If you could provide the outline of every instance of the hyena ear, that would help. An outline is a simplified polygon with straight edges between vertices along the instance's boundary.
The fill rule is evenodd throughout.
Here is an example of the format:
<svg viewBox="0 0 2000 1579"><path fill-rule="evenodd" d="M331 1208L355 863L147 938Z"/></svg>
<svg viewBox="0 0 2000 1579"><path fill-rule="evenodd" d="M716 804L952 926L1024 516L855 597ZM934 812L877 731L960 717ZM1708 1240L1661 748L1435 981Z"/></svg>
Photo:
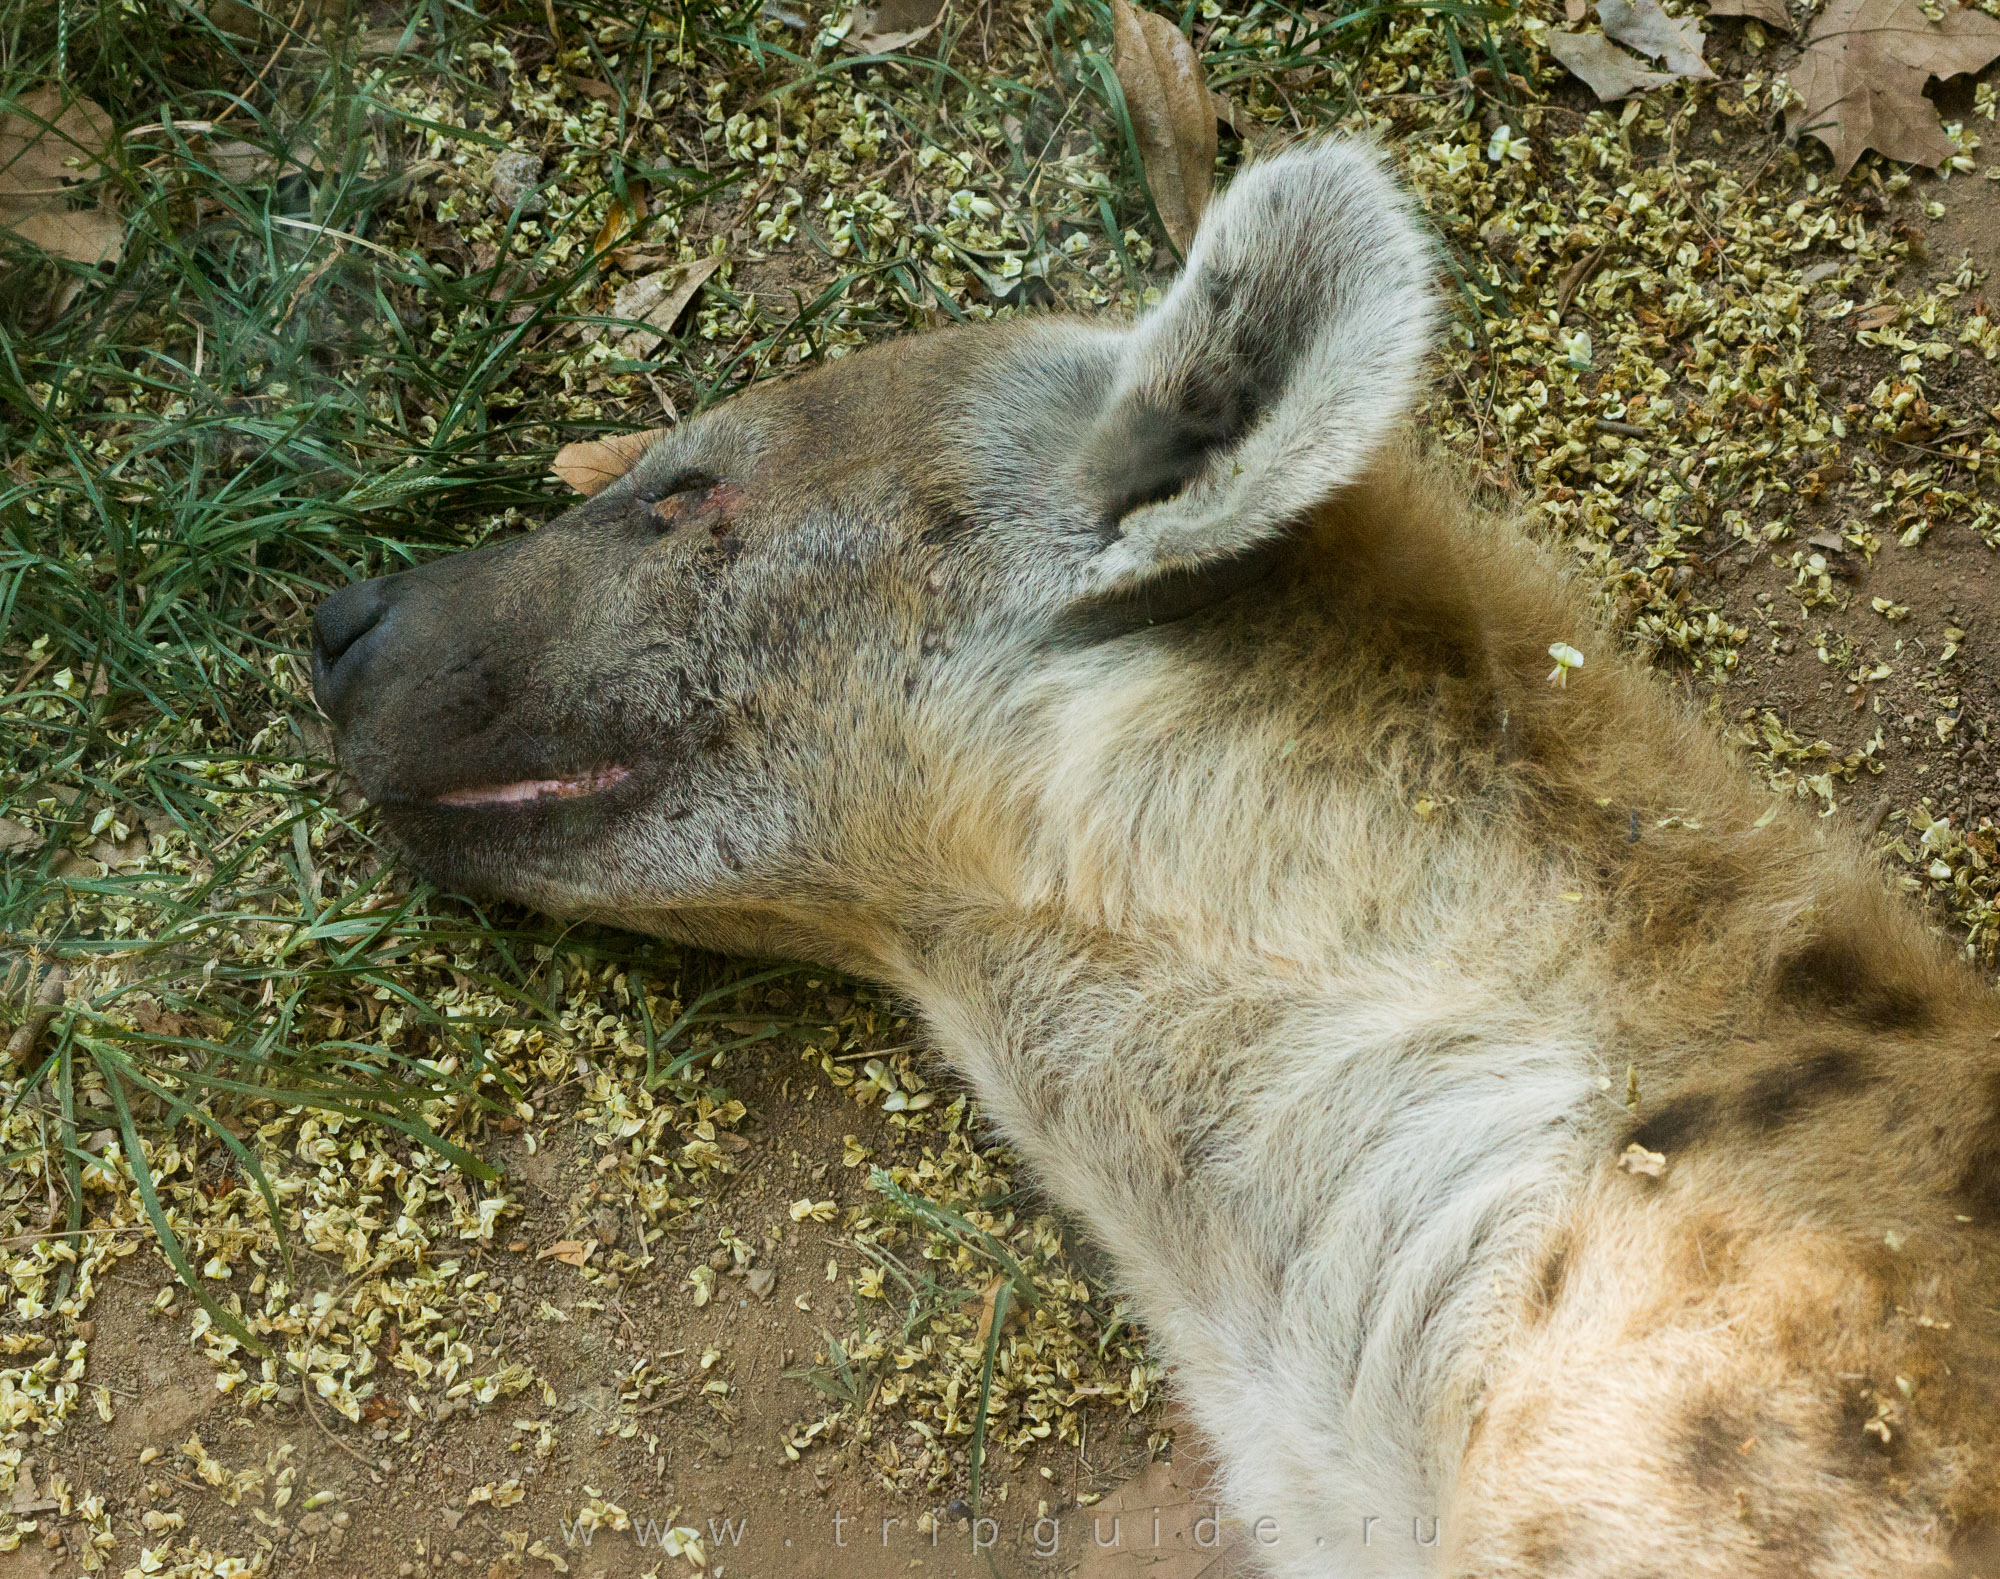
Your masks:
<svg viewBox="0 0 2000 1579"><path fill-rule="evenodd" d="M1357 476L1406 411L1416 388L1436 316L1433 246L1378 152L1363 143L1324 142L1299 147L1247 167L1207 212L1182 274L1163 301L1130 331L1111 397L1081 447L1082 487L1101 508L1109 541L1090 563L1087 591L1106 592L1243 553L1285 529Z"/></svg>

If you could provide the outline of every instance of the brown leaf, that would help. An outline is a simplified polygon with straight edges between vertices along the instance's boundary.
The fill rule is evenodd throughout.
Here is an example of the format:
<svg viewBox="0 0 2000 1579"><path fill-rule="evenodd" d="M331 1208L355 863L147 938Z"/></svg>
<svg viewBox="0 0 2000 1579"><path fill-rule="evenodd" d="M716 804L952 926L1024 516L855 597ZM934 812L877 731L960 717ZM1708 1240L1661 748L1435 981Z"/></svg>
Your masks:
<svg viewBox="0 0 2000 1579"><path fill-rule="evenodd" d="M1871 306L1854 315L1853 322L1855 330L1879 330L1895 322L1903 310L1900 303L1880 303Z"/></svg>
<svg viewBox="0 0 2000 1579"><path fill-rule="evenodd" d="M998 1296L1001 1290L1010 1281L1004 1276L995 1276L982 1292L981 1309L974 1336L974 1346L983 1351L991 1334Z"/></svg>
<svg viewBox="0 0 2000 1579"><path fill-rule="evenodd" d="M122 222L102 209L76 210L58 208L11 218L0 208L0 227L56 256L79 263L96 264L116 262L122 252L124 229Z"/></svg>
<svg viewBox="0 0 2000 1579"><path fill-rule="evenodd" d="M366 29L360 36L358 44L360 58L364 60L387 58L415 50L421 46L422 40L414 36L414 26L401 25Z"/></svg>
<svg viewBox="0 0 2000 1579"><path fill-rule="evenodd" d="M66 182L94 179L105 173L104 159L117 137L108 112L82 96L65 100L61 88L50 85L17 95L15 109L0 117L0 193L10 198L20 195L49 195L59 192Z"/></svg>
<svg viewBox="0 0 2000 1579"><path fill-rule="evenodd" d="M1638 58L1618 48L1601 33L1581 34L1550 32L1547 43L1548 51L1568 70L1585 83L1602 102L1613 102L1674 81L1673 73L1649 71Z"/></svg>
<svg viewBox="0 0 2000 1579"><path fill-rule="evenodd" d="M1214 1472L1199 1443L1183 1420L1175 1420L1174 1463L1155 1462L1080 1515L1084 1525L1081 1560L1073 1579L1239 1579L1252 1571L1241 1530L1224 1522L1210 1492Z"/></svg>
<svg viewBox="0 0 2000 1579"><path fill-rule="evenodd" d="M554 1259L563 1264L578 1268L584 1267L598 1246L599 1240L591 1239L586 1241L570 1240L560 1240L537 1254L536 1260Z"/></svg>
<svg viewBox="0 0 2000 1579"><path fill-rule="evenodd" d="M1929 21L1917 0L1831 0L1807 32L1804 55L1790 73L1790 83L1802 102L1787 112L1787 129L1795 138L1802 130L1820 139L1831 150L1837 178L1844 178L1864 150L1871 147L1893 160L1935 167L1956 151L1939 126L1936 107L1921 93L1928 79L1976 71L2000 54L2000 20L1946 0L1942 22Z"/></svg>
<svg viewBox="0 0 2000 1579"><path fill-rule="evenodd" d="M881 0L880 4L870 5L864 1L850 8L844 39L845 47L857 53L873 54L898 52L921 40L934 30L943 14L943 0Z"/></svg>
<svg viewBox="0 0 2000 1579"><path fill-rule="evenodd" d="M1697 80L1712 80L1715 74L1703 58L1704 35L1694 19L1679 20L1669 17L1655 0L1598 0L1596 8L1606 36L1658 62L1670 75Z"/></svg>
<svg viewBox="0 0 2000 1579"><path fill-rule="evenodd" d="M317 153L304 144L276 152L260 145L237 139L210 140L203 152L203 160L225 180L235 185L248 186L272 183L282 175L303 171L320 172L323 166Z"/></svg>
<svg viewBox="0 0 2000 1579"><path fill-rule="evenodd" d="M647 216L647 189L643 183L631 183L622 197L615 197L607 213L606 219L591 247L594 253L601 254L613 247L629 243L639 226Z"/></svg>
<svg viewBox="0 0 2000 1579"><path fill-rule="evenodd" d="M591 441L578 441L564 446L558 451L551 468L555 476L581 495L593 495L628 472L645 451L671 430L658 428Z"/></svg>
<svg viewBox="0 0 2000 1579"><path fill-rule="evenodd" d="M99 197L89 207L71 208L70 198L83 193L82 183L101 179L117 135L108 113L88 99L64 96L62 89L48 85L17 96L14 109L0 116L0 228L66 260L88 264L112 263L122 254L123 224Z"/></svg>
<svg viewBox="0 0 2000 1579"><path fill-rule="evenodd" d="M647 327L631 329L618 335L615 347L625 355L640 359L649 355L672 328L699 290L724 261L720 255L710 254L692 263L665 270L628 283L615 293L610 314L613 318L634 321Z"/></svg>
<svg viewBox="0 0 2000 1579"><path fill-rule="evenodd" d="M1793 31L1793 25L1784 0L1710 0L1708 14L1712 17L1742 17L1766 23L1787 32Z"/></svg>
<svg viewBox="0 0 2000 1579"><path fill-rule="evenodd" d="M1111 0L1113 23L1113 64L1136 135L1147 184L1163 224L1175 247L1184 255L1194 236L1212 188L1217 148L1217 118L1205 86L1202 68L1191 44L1169 18L1133 7L1128 0Z"/></svg>
<svg viewBox="0 0 2000 1579"><path fill-rule="evenodd" d="M1254 141L1261 137L1267 128L1225 94L1209 89L1208 97L1213 108L1216 121L1241 140Z"/></svg>

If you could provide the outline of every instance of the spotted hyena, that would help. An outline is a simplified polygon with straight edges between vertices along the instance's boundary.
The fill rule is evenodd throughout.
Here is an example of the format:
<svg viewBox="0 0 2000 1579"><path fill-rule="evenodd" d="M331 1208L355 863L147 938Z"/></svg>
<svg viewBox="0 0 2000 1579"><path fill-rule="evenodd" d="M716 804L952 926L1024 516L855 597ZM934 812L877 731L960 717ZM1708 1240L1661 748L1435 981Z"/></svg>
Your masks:
<svg viewBox="0 0 2000 1579"><path fill-rule="evenodd" d="M1519 525L1480 513L1401 430L1434 326L1433 256L1377 153L1328 141L1257 162L1215 203L1176 286L1134 325L1038 317L902 340L745 393L656 442L621 480L534 534L342 590L317 613L315 679L347 764L417 864L442 882L716 948L819 960L887 982L923 1012L942 1051L1053 1196L1099 1236L1223 1469L1228 1502L1276 1543L1252 1545L1272 1575L1848 1576L1977 1571L2000 1496L2000 1008L1841 835L1757 791L1698 720L1600 631L1589 600ZM1434 1547L1383 1534L1437 1517Z"/></svg>

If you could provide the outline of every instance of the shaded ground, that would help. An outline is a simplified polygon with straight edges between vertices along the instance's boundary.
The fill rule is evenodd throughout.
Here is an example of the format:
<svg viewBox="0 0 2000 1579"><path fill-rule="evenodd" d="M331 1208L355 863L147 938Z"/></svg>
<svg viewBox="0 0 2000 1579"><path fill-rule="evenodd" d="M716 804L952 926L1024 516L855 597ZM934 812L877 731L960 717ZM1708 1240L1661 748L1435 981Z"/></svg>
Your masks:
<svg viewBox="0 0 2000 1579"><path fill-rule="evenodd" d="M925 65L857 66L787 14L647 18L509 15L425 54L387 11L355 19L365 51L274 56L270 128L317 128L321 185L302 212L419 265L255 226L283 193L185 178L218 260L249 260L239 302L200 295L163 239L118 274L157 340L107 348L109 286L25 338L24 387L48 419L17 448L8 520L22 592L0 646L11 790L6 935L19 1023L30 944L70 969L67 1003L12 1078L0 1212L10 1298L0 1342L0 1577L114 1573L854 1575L1069 1572L1086 1551L1094 1503L1168 1448L1160 1381L1087 1246L1036 1199L903 1019L855 985L803 973L705 997L744 969L410 892L338 779L290 658L318 586L552 511L540 468L559 439L661 422L748 378L963 312L1136 307L1170 270L1090 59L1106 37L1100 12L991 5L916 47ZM2000 185L1862 165L1841 189L1775 130L1771 79L1789 53L1712 23L1718 81L1604 111L1537 52L1534 18L1500 42L1535 77L1527 94L1455 80L1448 24L1416 17L1321 35L1322 15L1206 10L1195 29L1213 78L1270 131L1368 125L1388 136L1447 242L1460 312L1428 421L1500 502L1562 536L1628 632L1742 740L1747 770L1871 830L1900 876L1990 969L1994 946L1995 510L1986 477L2000 456L2000 334L1984 294L2000 237ZM651 346L625 339L620 291L719 248L730 261ZM266 1364L184 1291L155 1245L131 1156L135 1136L190 1267L219 1307L289 1361ZM537 234L491 200L501 151L542 160ZM381 1123L322 1110L340 1102L417 1124L505 1169L487 1181ZM171 635L238 596L204 641L243 662L183 675ZM336 70L375 84L340 144L320 86ZM1992 99L1961 81L1940 98L1990 139ZM367 146L372 180L331 197L340 146ZM215 1122L167 1124L166 1099L183 1091ZM288 1278L261 1177L298 1260ZM309 395L314 450L285 427ZM151 113L129 77L119 123ZM266 25L239 84L277 47Z"/></svg>

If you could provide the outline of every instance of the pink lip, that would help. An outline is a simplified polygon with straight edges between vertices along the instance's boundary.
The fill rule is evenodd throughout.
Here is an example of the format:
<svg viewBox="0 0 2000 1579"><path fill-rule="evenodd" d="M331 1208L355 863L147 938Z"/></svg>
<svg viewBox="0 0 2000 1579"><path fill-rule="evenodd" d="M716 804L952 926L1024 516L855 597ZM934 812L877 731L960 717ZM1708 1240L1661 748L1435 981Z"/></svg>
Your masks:
<svg viewBox="0 0 2000 1579"><path fill-rule="evenodd" d="M614 786L629 776L629 769L621 765L610 765L573 777L522 781L490 786L479 786L448 792L437 797L437 804L449 807L489 807L525 805L551 799L567 799L584 797Z"/></svg>

